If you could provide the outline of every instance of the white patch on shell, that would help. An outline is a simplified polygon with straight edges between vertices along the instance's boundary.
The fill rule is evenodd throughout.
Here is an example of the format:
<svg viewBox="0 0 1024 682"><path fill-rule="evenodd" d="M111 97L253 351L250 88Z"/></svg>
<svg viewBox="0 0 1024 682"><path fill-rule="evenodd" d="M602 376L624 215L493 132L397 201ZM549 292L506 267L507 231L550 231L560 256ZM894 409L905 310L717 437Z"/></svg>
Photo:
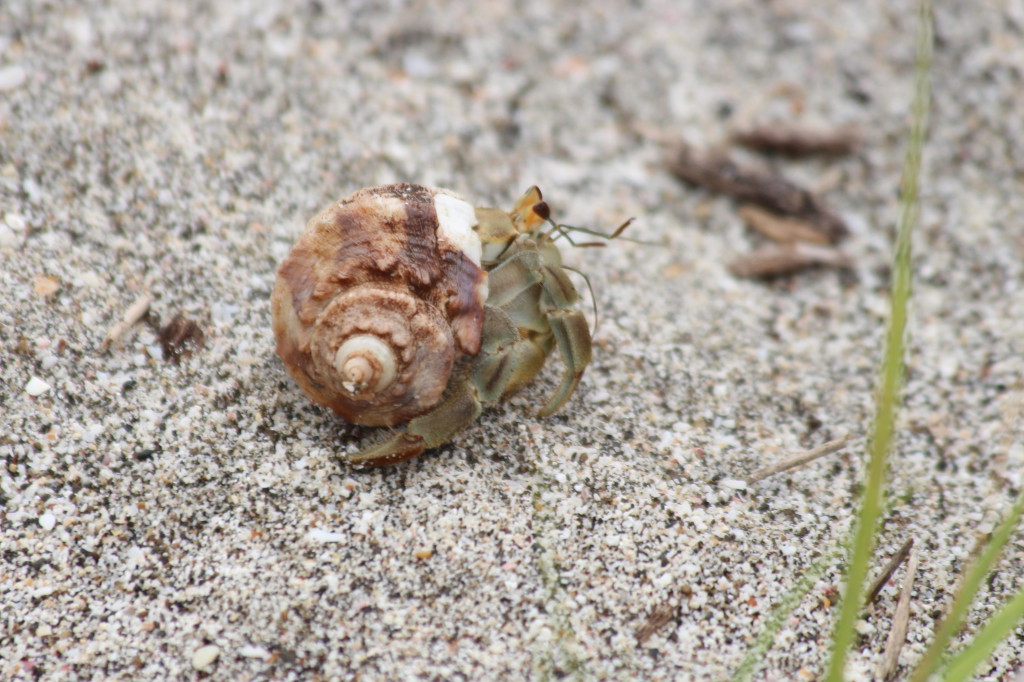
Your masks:
<svg viewBox="0 0 1024 682"><path fill-rule="evenodd" d="M479 267L481 263L482 245L479 237L473 229L477 222L474 207L465 201L453 195L439 192L434 197L434 204L438 219L438 237L460 250Z"/></svg>

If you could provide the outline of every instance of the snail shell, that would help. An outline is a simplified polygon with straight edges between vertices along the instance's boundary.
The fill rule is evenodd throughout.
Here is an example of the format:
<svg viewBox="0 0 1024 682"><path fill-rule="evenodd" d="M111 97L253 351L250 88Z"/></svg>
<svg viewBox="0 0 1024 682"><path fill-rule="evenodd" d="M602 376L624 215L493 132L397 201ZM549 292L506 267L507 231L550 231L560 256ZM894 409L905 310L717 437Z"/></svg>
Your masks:
<svg viewBox="0 0 1024 682"><path fill-rule="evenodd" d="M458 357L479 352L487 293L487 273L480 267L481 243L473 228L477 222L474 207L450 191L411 184L396 184L360 190L332 205L311 220L278 270L271 306L278 351L289 374L315 403L328 406L349 422L371 426L395 426L427 411L440 400Z"/></svg>

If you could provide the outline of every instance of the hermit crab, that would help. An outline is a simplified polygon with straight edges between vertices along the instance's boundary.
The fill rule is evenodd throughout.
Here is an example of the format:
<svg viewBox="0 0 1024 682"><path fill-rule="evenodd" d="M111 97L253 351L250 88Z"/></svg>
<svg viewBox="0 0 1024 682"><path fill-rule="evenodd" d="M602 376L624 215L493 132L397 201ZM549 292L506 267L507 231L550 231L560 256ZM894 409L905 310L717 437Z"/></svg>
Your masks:
<svg viewBox="0 0 1024 682"><path fill-rule="evenodd" d="M494 404L533 380L555 349L565 367L560 384L538 413L544 417L558 411L571 396L591 358L591 332L584 316L577 308L579 296L563 265L556 238L567 234L565 227L554 223L537 187L530 188L509 212L491 208L475 208L451 191L412 184L394 184L360 190L332 205L311 220L279 268L272 298L273 327L286 371L315 403L329 407L346 421L359 425L397 427L388 437L347 457L352 463L383 466L409 459L449 441L457 432L475 422L485 405Z"/></svg>

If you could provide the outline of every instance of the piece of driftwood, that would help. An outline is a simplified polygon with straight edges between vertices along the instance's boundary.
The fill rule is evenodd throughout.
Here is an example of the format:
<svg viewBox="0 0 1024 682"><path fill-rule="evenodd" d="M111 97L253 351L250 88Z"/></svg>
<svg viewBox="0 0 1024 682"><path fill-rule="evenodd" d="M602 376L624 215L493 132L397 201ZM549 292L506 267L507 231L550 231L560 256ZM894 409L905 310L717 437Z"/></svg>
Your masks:
<svg viewBox="0 0 1024 682"><path fill-rule="evenodd" d="M783 217L751 204L745 204L739 208L739 215L749 226L759 233L778 243L789 244L799 242L806 242L826 245L830 243L829 238L803 219Z"/></svg>
<svg viewBox="0 0 1024 682"><path fill-rule="evenodd" d="M848 235L849 231L842 219L830 210L817 195L788 181L780 175L742 166L723 153L702 155L688 145L681 145L669 160L669 170L683 181L731 196L740 201L756 205L778 214L799 219L821 233L829 243L835 243Z"/></svg>
<svg viewBox="0 0 1024 682"><path fill-rule="evenodd" d="M853 263L849 255L835 247L798 242L790 244L774 244L762 247L748 254L738 257L728 264L730 272L739 277L770 278L791 274L815 266L825 266L841 268L851 268Z"/></svg>
<svg viewBox="0 0 1024 682"><path fill-rule="evenodd" d="M756 151L781 155L793 158L801 158L811 156L838 157L854 153L860 146L862 139L859 127L853 124L830 127L784 122L775 122L746 127L732 131L730 138L736 144Z"/></svg>

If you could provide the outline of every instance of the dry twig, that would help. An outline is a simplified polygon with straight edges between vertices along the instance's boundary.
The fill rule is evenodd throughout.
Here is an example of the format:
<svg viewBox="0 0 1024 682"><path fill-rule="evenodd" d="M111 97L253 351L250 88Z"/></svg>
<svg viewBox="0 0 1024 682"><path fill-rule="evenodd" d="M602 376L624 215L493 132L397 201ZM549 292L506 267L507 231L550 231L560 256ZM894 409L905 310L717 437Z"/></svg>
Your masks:
<svg viewBox="0 0 1024 682"><path fill-rule="evenodd" d="M890 559L879 575L872 584L865 599L865 607L871 604L878 596L885 585L889 580L902 562L907 558L913 546L913 538L909 538Z"/></svg>
<svg viewBox="0 0 1024 682"><path fill-rule="evenodd" d="M882 660L877 670L877 678L883 680L890 678L896 670L900 653L906 638L910 615L910 600L918 563L918 553L911 550L903 584L893 618L892 627L888 636Z"/></svg>
<svg viewBox="0 0 1024 682"><path fill-rule="evenodd" d="M766 467L755 472L746 479L746 484L751 485L777 473L798 467L839 450L850 440L850 435L845 435L811 450L796 455L776 464Z"/></svg>
<svg viewBox="0 0 1024 682"><path fill-rule="evenodd" d="M815 266L827 266L841 268L851 268L852 262L851 257L841 250L833 247L799 242L790 244L766 246L736 258L728 264L730 272L739 277L768 278L791 274Z"/></svg>
<svg viewBox="0 0 1024 682"><path fill-rule="evenodd" d="M121 320L111 328L99 346L99 351L104 352L110 348L112 344L118 341L132 326L146 315L153 300L153 296L146 292L138 297L136 301L126 310Z"/></svg>

